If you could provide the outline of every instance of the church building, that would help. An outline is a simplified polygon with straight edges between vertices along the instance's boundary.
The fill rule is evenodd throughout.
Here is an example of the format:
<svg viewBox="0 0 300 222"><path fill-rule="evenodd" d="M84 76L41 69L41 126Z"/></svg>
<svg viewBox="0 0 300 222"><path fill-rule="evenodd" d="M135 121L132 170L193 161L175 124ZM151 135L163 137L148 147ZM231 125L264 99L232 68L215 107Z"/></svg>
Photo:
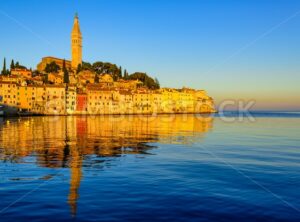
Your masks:
<svg viewBox="0 0 300 222"><path fill-rule="evenodd" d="M72 32L71 33L71 61L67 60L65 60L65 64L67 69L69 70L73 70L73 71L77 70L78 65L82 65L82 35L80 29L78 14L76 13L75 15ZM57 58L50 56L46 56L48 57L43 57L41 62L37 65L37 70L42 73L45 69L47 64L54 62L62 68L64 59Z"/></svg>

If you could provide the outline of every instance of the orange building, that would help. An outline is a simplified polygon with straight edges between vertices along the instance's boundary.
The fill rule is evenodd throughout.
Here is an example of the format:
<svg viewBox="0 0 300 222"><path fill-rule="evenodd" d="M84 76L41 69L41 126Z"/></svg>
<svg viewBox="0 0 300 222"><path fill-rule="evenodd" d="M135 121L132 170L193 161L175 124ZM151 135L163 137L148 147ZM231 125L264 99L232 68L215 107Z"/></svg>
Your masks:
<svg viewBox="0 0 300 222"><path fill-rule="evenodd" d="M81 112L86 112L87 110L87 94L83 93L78 93L76 99L76 111Z"/></svg>
<svg viewBox="0 0 300 222"><path fill-rule="evenodd" d="M30 79L32 76L32 71L25 68L18 68L14 69L11 69L11 75L20 76L24 77L25 78Z"/></svg>

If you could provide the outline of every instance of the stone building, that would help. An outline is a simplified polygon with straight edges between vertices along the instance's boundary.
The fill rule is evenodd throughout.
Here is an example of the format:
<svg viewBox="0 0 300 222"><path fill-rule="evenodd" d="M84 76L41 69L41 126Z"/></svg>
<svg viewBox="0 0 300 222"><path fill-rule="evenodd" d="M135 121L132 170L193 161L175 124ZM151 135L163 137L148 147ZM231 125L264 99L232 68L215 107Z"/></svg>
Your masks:
<svg viewBox="0 0 300 222"><path fill-rule="evenodd" d="M41 62L37 65L37 70L40 72L44 72L45 69L47 64L50 64L51 62L55 62L62 70L63 64L64 59L57 58L49 56L47 57L43 57ZM66 67L68 70L71 69L71 61L67 60L65 60L65 63Z"/></svg>

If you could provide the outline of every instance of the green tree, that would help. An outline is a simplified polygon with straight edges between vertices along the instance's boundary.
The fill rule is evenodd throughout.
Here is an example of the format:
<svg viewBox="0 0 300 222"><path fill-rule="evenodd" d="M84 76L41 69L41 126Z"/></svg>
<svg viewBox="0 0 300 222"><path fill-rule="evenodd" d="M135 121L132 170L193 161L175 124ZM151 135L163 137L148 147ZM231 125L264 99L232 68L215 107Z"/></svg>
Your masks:
<svg viewBox="0 0 300 222"><path fill-rule="evenodd" d="M155 80L156 87L157 85L159 89L160 88L160 84L158 79L156 77Z"/></svg>
<svg viewBox="0 0 300 222"><path fill-rule="evenodd" d="M44 70L46 73L58 73L60 69L60 66L55 63L55 61L51 61L53 62L47 64Z"/></svg>
<svg viewBox="0 0 300 222"><path fill-rule="evenodd" d="M63 63L63 67L62 67L64 75L64 83L68 84L69 82L69 73L66 67L65 60L64 58Z"/></svg>
<svg viewBox="0 0 300 222"><path fill-rule="evenodd" d="M93 69L92 65L90 63L86 62L82 62L82 70L88 70L92 71Z"/></svg>
<svg viewBox="0 0 300 222"><path fill-rule="evenodd" d="M78 64L76 72L78 74L81 70L82 72L82 65L80 64Z"/></svg>
<svg viewBox="0 0 300 222"><path fill-rule="evenodd" d="M14 60L12 59L10 67L11 70L15 68Z"/></svg>
<svg viewBox="0 0 300 222"><path fill-rule="evenodd" d="M6 75L7 74L6 63L6 58L4 58L3 64L3 68L1 73L2 75Z"/></svg>
<svg viewBox="0 0 300 222"><path fill-rule="evenodd" d="M121 78L122 78L122 67L120 65L119 70L119 72L118 77Z"/></svg>
<svg viewBox="0 0 300 222"><path fill-rule="evenodd" d="M45 74L43 78L43 82L44 84L48 84L49 83L48 78L48 74L49 73Z"/></svg>
<svg viewBox="0 0 300 222"><path fill-rule="evenodd" d="M125 68L124 73L124 78L126 81L129 77L127 70Z"/></svg>
<svg viewBox="0 0 300 222"><path fill-rule="evenodd" d="M38 70L34 70L32 73L33 78L34 77L37 76L41 74Z"/></svg>
<svg viewBox="0 0 300 222"><path fill-rule="evenodd" d="M19 62L17 61L14 66L14 68L25 69L27 69L27 67L19 64Z"/></svg>
<svg viewBox="0 0 300 222"><path fill-rule="evenodd" d="M93 71L94 71L99 74L104 74L102 73L111 74L114 78L117 77L117 79L120 75L120 70L116 64L114 64L106 62L96 61L98 62L93 63L92 67Z"/></svg>
<svg viewBox="0 0 300 222"><path fill-rule="evenodd" d="M100 74L104 73L103 72L104 67L103 62L97 61L99 62L94 62L92 65L93 70L97 73Z"/></svg>
<svg viewBox="0 0 300 222"><path fill-rule="evenodd" d="M99 83L99 78L98 74L95 74L95 78L94 81L95 83Z"/></svg>
<svg viewBox="0 0 300 222"><path fill-rule="evenodd" d="M156 81L145 73L141 72L136 72L134 73L130 75L129 75L128 79L137 80L141 80L139 81L143 82L144 86L145 86L150 89L159 89L160 87L157 79L157 81Z"/></svg>

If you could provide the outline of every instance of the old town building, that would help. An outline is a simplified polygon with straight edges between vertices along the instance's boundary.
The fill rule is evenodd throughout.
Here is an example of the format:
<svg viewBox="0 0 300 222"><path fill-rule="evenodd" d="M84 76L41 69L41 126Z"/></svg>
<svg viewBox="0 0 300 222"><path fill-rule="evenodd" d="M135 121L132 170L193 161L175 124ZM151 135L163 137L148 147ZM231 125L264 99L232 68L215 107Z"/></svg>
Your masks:
<svg viewBox="0 0 300 222"><path fill-rule="evenodd" d="M27 79L30 79L32 76L32 71L25 68L14 68L16 69L11 69L10 74L10 75L15 76L19 76L23 77Z"/></svg>
<svg viewBox="0 0 300 222"><path fill-rule="evenodd" d="M76 85L51 84L37 85L22 85L14 81L0 81L0 103L17 108L21 111L43 114L58 114L62 115L73 114L141 114L164 113L193 113L214 112L214 106L213 99L207 95L204 90L179 89L163 88L159 90L140 89L134 90L102 87L101 84L88 84L84 89L78 89Z"/></svg>

